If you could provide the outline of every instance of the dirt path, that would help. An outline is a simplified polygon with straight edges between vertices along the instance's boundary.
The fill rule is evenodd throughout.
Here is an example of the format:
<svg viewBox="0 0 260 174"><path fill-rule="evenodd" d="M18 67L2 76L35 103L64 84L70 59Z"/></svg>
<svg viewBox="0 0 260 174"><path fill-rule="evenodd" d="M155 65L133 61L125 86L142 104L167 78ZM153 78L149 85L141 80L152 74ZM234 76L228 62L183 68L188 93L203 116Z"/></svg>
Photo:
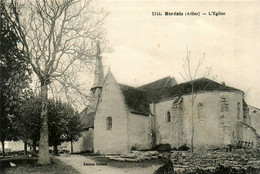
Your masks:
<svg viewBox="0 0 260 174"><path fill-rule="evenodd" d="M97 164L96 161L92 160L90 157L78 155L61 155L57 157L54 157L64 162L68 165L72 166L74 168L78 171L83 174L125 174L123 173L132 174L152 174L156 169L160 167L160 165L156 165L148 167L143 168L139 167L133 168L134 167L128 168L120 168L112 167L108 165L94 165ZM85 162L85 166L84 164Z"/></svg>

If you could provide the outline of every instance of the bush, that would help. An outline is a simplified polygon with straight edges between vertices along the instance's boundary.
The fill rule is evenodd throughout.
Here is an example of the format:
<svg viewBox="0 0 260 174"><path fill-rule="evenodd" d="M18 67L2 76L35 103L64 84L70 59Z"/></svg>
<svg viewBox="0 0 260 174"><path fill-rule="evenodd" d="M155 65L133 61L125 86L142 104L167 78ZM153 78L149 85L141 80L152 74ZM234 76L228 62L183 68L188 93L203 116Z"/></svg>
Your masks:
<svg viewBox="0 0 260 174"><path fill-rule="evenodd" d="M69 150L65 149L63 149L58 152L60 153L62 154L63 153L69 153Z"/></svg>
<svg viewBox="0 0 260 174"><path fill-rule="evenodd" d="M173 164L171 160L169 160L165 163L167 164L165 164L159 168L153 173L155 174L173 174L174 172Z"/></svg>
<svg viewBox="0 0 260 174"><path fill-rule="evenodd" d="M132 146L131 149L132 150L137 150L136 146Z"/></svg>
<svg viewBox="0 0 260 174"><path fill-rule="evenodd" d="M160 144L158 145L153 149L156 150L159 152L167 152L171 151L171 145L169 144Z"/></svg>
<svg viewBox="0 0 260 174"><path fill-rule="evenodd" d="M185 144L186 145L182 145L182 146L178 148L178 150L183 151L188 151L190 148Z"/></svg>

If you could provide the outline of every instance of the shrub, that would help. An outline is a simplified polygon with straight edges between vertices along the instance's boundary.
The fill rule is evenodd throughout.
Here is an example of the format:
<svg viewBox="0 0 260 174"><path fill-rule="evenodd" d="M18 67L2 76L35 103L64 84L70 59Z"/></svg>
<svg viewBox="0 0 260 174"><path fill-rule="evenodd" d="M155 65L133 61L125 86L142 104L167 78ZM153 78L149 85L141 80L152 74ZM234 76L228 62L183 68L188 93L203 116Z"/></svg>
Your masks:
<svg viewBox="0 0 260 174"><path fill-rule="evenodd" d="M185 144L183 145L182 146L178 148L178 150L183 151L188 151L190 148Z"/></svg>
<svg viewBox="0 0 260 174"><path fill-rule="evenodd" d="M171 151L171 145L169 144L160 144L158 145L153 149L156 150L159 152L167 152Z"/></svg>
<svg viewBox="0 0 260 174"><path fill-rule="evenodd" d="M136 146L132 146L131 149L132 150L137 150Z"/></svg>
<svg viewBox="0 0 260 174"><path fill-rule="evenodd" d="M153 173L155 174L174 174L174 169L173 164L171 160L169 160L165 163L167 164L165 164L159 168Z"/></svg>

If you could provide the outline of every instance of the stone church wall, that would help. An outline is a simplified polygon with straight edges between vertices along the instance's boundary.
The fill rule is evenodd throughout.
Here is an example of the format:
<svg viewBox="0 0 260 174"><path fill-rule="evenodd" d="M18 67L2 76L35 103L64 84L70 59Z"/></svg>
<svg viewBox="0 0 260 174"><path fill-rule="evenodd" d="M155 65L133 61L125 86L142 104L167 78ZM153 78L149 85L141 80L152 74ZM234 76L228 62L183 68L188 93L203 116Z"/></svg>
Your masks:
<svg viewBox="0 0 260 174"><path fill-rule="evenodd" d="M194 135L194 145L211 146L223 146L234 143L241 138L237 133L237 122L243 120L243 115L242 100L243 94L239 92L217 91L198 93L195 100L193 109L195 130ZM191 108L191 101L189 100L189 96L183 96L184 100L183 100L185 108L184 113L184 127L187 131L187 141L190 145L192 132L191 129L192 125ZM202 106L202 109L199 109L199 106Z"/></svg>
<svg viewBox="0 0 260 174"><path fill-rule="evenodd" d="M260 138L259 136L253 128L249 126L243 124L242 127L243 127L242 134L242 139L241 144L244 148L244 146L249 146L255 149L260 147Z"/></svg>
<svg viewBox="0 0 260 174"><path fill-rule="evenodd" d="M243 116L242 99L243 95L241 92L233 91L212 91L208 92L204 92L198 93L194 102L193 110L195 131L194 135L194 146L223 146L237 142L241 137L237 125L238 121L243 121ZM186 144L190 147L192 134L192 104L190 100L191 95L183 95L182 108L177 115L172 106L174 100L163 101L155 104L156 123L157 123L159 129L157 139L157 144L169 143L173 147L179 147ZM171 113L171 122L167 122L166 118L166 114L169 110Z"/></svg>
<svg viewBox="0 0 260 174"><path fill-rule="evenodd" d="M166 117L168 115L166 115L168 111L171 111L172 104L173 100L166 100L168 101L163 101L155 104L154 109L153 107L155 114L155 124L154 128L156 133L156 138L157 144L163 144L168 143L172 145L170 146L173 146L172 139L172 134L171 136L173 126L171 122L167 122Z"/></svg>
<svg viewBox="0 0 260 174"><path fill-rule="evenodd" d="M110 153L108 154L124 153L128 152L127 131L127 116L128 112L124 103L124 100L118 85L111 72L107 76L102 91L100 99L95 117L94 128L94 152L104 154ZM108 116L112 118L112 128L109 130L107 130L107 120Z"/></svg>
<svg viewBox="0 0 260 174"><path fill-rule="evenodd" d="M258 135L260 135L260 109L252 107L253 106L249 106L249 115L251 120L250 123L251 121L251 126L255 129Z"/></svg>
<svg viewBox="0 0 260 174"><path fill-rule="evenodd" d="M128 119L128 140L130 151L131 149L140 150L144 150L149 149L150 146L149 137L150 132L149 127L149 116L145 116L136 114L130 113Z"/></svg>
<svg viewBox="0 0 260 174"><path fill-rule="evenodd" d="M83 132L82 136L78 141L73 143L73 151L74 153L81 152L93 152L93 134L94 132L92 128L91 128L87 131Z"/></svg>

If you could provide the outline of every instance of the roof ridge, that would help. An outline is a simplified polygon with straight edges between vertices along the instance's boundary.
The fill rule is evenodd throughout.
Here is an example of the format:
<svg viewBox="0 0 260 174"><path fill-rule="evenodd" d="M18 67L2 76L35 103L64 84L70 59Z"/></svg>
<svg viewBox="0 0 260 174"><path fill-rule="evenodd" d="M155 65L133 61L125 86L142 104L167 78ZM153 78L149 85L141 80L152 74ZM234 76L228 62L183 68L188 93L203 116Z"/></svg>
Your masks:
<svg viewBox="0 0 260 174"><path fill-rule="evenodd" d="M157 82L168 78L172 79L172 77L168 75L168 76L158 79L149 83L147 83L137 87L138 88L139 88L152 84Z"/></svg>
<svg viewBox="0 0 260 174"><path fill-rule="evenodd" d="M137 88L126 84L120 83L117 84L120 86L124 86L133 88Z"/></svg>

